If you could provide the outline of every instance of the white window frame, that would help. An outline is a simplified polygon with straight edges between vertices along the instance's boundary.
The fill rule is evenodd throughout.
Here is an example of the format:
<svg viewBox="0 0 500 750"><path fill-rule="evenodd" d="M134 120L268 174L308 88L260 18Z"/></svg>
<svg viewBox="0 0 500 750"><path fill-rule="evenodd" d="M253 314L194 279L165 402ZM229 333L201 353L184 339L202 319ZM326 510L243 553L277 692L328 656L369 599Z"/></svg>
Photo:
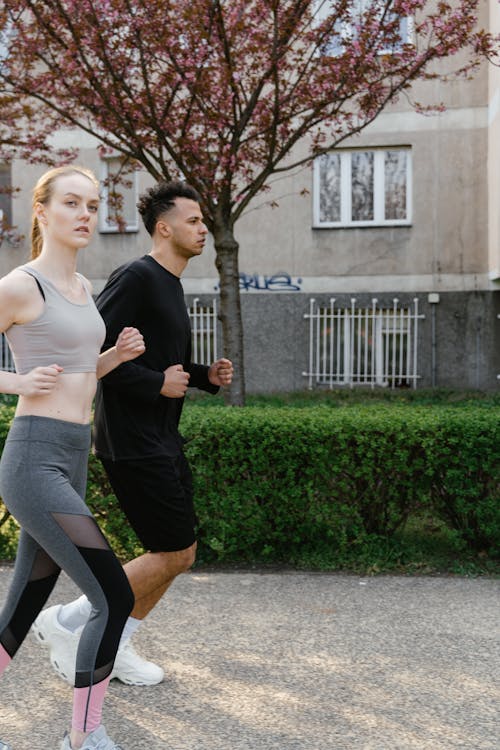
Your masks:
<svg viewBox="0 0 500 750"><path fill-rule="evenodd" d="M108 214L108 203L109 189L106 183L109 176L109 166L111 162L121 157L118 153L105 156L101 158L100 176L101 184L101 200L99 208L99 232L103 234L130 233L138 232L140 227L138 210L136 206L138 198L139 187L138 180L138 173L136 169L126 178L132 181L132 189L134 192L134 219L131 223L127 223L125 227L121 227L116 223L110 223L107 218Z"/></svg>
<svg viewBox="0 0 500 750"><path fill-rule="evenodd" d="M0 67L7 58L9 53L9 44L12 34L12 23L8 22L6 26L0 29Z"/></svg>
<svg viewBox="0 0 500 750"><path fill-rule="evenodd" d="M343 53L343 42L351 39L353 35L353 24L347 21L343 21L340 26L339 33L334 42L326 45L323 55L338 56ZM394 52L399 50L403 44L414 44L414 17L408 16L400 20L405 22L402 27L403 32L401 36L400 43L395 49L387 48L379 50L377 54L384 55L389 55ZM321 22L327 18L329 11L329 1L316 0L316 4L317 8L316 13L317 22ZM373 0L358 0L364 7Z"/></svg>
<svg viewBox="0 0 500 750"><path fill-rule="evenodd" d="M343 228L348 227L401 226L409 226L412 222L412 151L410 146L388 146L381 148L338 149L334 153L340 154L340 167L341 171L340 188L340 221L321 221L320 216L320 156L315 159L313 165L313 228L318 229ZM374 200L374 218L369 220L352 220L352 169L351 164L352 154L359 153L374 153L374 182L373 186ZM406 219L385 219L385 173L384 162L385 154L390 151L405 151L407 155L406 194Z"/></svg>
<svg viewBox="0 0 500 750"><path fill-rule="evenodd" d="M8 197L0 202L4 203L5 210L0 207L0 232L2 232L4 220L9 226L12 222L12 215L13 211L12 200L12 194L9 192L1 194ZM12 183L12 172L11 165L0 163L0 172L2 172L2 177L0 180L0 186L10 188ZM3 174L7 174L7 182L5 186L4 183Z"/></svg>

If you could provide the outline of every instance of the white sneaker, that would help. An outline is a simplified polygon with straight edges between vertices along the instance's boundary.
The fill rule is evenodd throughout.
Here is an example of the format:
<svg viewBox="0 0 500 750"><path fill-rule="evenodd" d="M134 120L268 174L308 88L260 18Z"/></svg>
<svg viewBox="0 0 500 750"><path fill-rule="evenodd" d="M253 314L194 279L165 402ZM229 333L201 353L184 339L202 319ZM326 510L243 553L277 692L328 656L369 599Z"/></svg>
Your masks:
<svg viewBox="0 0 500 750"><path fill-rule="evenodd" d="M76 656L81 632L81 628L75 633L62 626L58 620L58 615L63 605L55 605L40 612L33 624L32 629L37 640L43 645L50 649L50 661L57 674L64 680L74 687L75 680Z"/></svg>
<svg viewBox="0 0 500 750"><path fill-rule="evenodd" d="M50 649L50 661L54 670L65 681L74 686L76 666L76 655L82 628L74 632L63 627L59 622L57 617L63 605L55 605L44 610L39 614L32 627L35 636L40 643ZM126 684L138 686L147 686L159 684L164 678L164 672L162 668L140 657L131 644L129 641L118 649L110 679L117 679Z"/></svg>
<svg viewBox="0 0 500 750"><path fill-rule="evenodd" d="M115 744L107 734L103 725L89 734L81 747L81 750L124 750L121 746ZM59 750L72 750L69 734L66 733Z"/></svg>
<svg viewBox="0 0 500 750"><path fill-rule="evenodd" d="M12 747L9 745L0 740L0 750L12 750Z"/></svg>
<svg viewBox="0 0 500 750"><path fill-rule="evenodd" d="M144 686L156 685L163 681L164 677L164 672L162 668L157 665L142 658L135 650L129 640L122 646L118 650L111 675L111 679L117 679L124 683L129 685Z"/></svg>

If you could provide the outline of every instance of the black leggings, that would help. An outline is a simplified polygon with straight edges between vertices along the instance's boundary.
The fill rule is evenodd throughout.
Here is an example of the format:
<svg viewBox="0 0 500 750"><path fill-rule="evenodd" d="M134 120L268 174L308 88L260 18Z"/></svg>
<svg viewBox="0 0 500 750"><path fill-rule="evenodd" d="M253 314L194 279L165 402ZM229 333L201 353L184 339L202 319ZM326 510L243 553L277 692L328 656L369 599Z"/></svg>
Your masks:
<svg viewBox="0 0 500 750"><path fill-rule="evenodd" d="M37 416L22 416L14 419L0 462L0 492L7 507L21 526L20 538L13 578L4 607L0 614L0 645L10 658L14 656L51 592L62 569L72 578L92 604L92 613L82 632L77 655L75 688L81 692L80 703L84 710L74 709L74 727L90 732L100 717L100 706L93 706L92 688L101 685L94 697L101 704L113 665L124 625L134 605L133 593L123 570L84 502L90 437L90 426Z"/></svg>

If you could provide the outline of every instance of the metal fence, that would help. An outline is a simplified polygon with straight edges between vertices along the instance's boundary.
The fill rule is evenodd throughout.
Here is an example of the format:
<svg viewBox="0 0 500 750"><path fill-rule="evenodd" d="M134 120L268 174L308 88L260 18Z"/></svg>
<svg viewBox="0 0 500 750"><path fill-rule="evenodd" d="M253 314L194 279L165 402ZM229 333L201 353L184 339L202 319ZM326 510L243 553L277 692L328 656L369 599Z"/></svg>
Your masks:
<svg viewBox="0 0 500 750"><path fill-rule="evenodd" d="M372 299L370 307L358 307L356 298L350 299L350 306L336 305L336 298L331 298L327 306L320 306L314 298L310 300L309 312L303 316L309 320L309 371L302 374L308 378L309 389L315 385L334 386L355 386L416 387L419 376L417 371L418 357L418 321L426 316L418 313L418 299L414 298L412 306L400 307L398 299L393 299L391 307L378 307L378 299Z"/></svg>
<svg viewBox="0 0 500 750"><path fill-rule="evenodd" d="M12 355L6 338L4 334L1 334L0 349L0 369L6 371L15 372L15 367Z"/></svg>
<svg viewBox="0 0 500 750"><path fill-rule="evenodd" d="M213 299L211 305L199 305L199 298L195 298L188 310L191 323L192 333L192 361L201 364L209 365L217 359L217 299Z"/></svg>

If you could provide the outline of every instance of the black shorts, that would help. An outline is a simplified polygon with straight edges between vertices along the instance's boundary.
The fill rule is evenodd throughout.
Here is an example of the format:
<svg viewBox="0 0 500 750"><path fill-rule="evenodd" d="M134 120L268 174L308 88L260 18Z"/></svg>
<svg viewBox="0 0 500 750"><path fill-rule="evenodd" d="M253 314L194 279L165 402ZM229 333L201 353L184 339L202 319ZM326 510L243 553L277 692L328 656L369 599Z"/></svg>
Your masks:
<svg viewBox="0 0 500 750"><path fill-rule="evenodd" d="M157 456L138 459L115 461L101 459L113 490L121 507L145 549L153 552L182 550L191 546L195 541L195 528L197 521L194 509L192 473L186 458L182 453L174 457Z"/></svg>

